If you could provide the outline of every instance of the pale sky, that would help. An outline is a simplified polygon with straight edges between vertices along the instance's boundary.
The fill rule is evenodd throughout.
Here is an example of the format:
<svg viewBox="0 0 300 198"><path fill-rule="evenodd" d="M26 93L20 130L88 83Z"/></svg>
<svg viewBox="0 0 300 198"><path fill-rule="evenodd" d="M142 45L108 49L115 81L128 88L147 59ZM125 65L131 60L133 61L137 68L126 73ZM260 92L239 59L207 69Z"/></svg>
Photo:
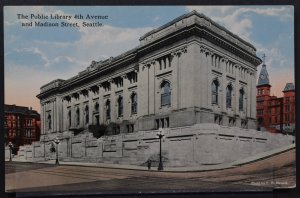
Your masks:
<svg viewBox="0 0 300 198"><path fill-rule="evenodd" d="M271 94L282 96L282 91L286 83L294 81L294 6L121 6L38 6L5 6L4 11L4 58L5 80L5 104L13 104L31 107L40 112L40 104L36 96L40 91L41 86L57 78L66 79L70 78L86 68L94 60L98 61L106 59L112 56L116 56L139 45L139 38L146 33L188 12L195 10L205 15L255 46L259 57L266 53L266 62L272 88ZM20 22L27 22L31 20L17 19L17 14L33 15L41 14L48 15L53 14L70 15L81 14L85 16L89 14L109 16L107 20L101 20L103 27L64 27L22 27ZM87 21L92 22L92 20L82 20L73 19L69 20L58 20L54 22L76 22ZM35 21L44 21L35 18Z"/></svg>

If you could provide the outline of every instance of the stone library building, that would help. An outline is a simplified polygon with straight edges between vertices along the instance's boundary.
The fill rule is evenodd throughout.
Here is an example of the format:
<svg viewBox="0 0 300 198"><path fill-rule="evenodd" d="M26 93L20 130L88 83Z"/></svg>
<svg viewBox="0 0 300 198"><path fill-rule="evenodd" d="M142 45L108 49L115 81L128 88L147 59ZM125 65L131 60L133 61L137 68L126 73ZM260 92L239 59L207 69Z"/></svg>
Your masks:
<svg viewBox="0 0 300 198"><path fill-rule="evenodd" d="M48 151L54 138L60 138L60 158L65 159L77 160L84 159L102 161L116 161L113 163L141 164L158 153L158 141L155 135L159 129L163 129L165 133L163 153L170 166L199 164L203 163L210 164L228 162L238 158L260 152L285 143L280 141L269 143L269 138L275 138L257 131L256 114L256 68L263 62L257 56L255 47L202 14L193 11L177 18L147 33L140 38L140 44L135 48L115 57L100 61L92 61L88 67L77 75L65 80L57 79L42 86L37 96L40 100L42 129L41 139L31 147L33 158L49 159L53 155ZM105 136L97 139L88 134L94 126L112 125ZM228 155L228 150L233 146L241 151L236 156ZM253 146L254 150L243 149L243 143Z"/></svg>
<svg viewBox="0 0 300 198"><path fill-rule="evenodd" d="M112 122L117 123L119 127L116 133L128 133L141 130L151 130L159 128L192 125L199 123L216 123L227 126L235 126L245 128L256 128L256 67L262 62L257 56L255 47L204 16L195 12L191 12L168 23L142 36L138 47L118 56L99 62L93 61L89 67L72 78L65 80L57 79L41 87L41 93L37 96L41 101L41 111L43 122L43 134L67 131L71 128L86 128L90 125L105 124Z"/></svg>

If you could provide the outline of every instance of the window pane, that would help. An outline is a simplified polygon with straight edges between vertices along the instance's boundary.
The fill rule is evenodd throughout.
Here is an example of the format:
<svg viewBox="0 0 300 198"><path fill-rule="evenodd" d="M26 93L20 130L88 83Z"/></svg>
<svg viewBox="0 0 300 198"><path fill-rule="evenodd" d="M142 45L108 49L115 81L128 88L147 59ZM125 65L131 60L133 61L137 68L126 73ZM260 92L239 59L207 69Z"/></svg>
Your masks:
<svg viewBox="0 0 300 198"><path fill-rule="evenodd" d="M134 93L131 97L131 110L132 114L133 114L137 113L137 95Z"/></svg>
<svg viewBox="0 0 300 198"><path fill-rule="evenodd" d="M212 104L217 104L218 102L218 83L215 79L212 83L211 91L212 93Z"/></svg>
<svg viewBox="0 0 300 198"><path fill-rule="evenodd" d="M171 99L170 84L167 82L166 81L163 85L162 89L161 100L161 104L162 106L166 105L170 105L171 103Z"/></svg>
<svg viewBox="0 0 300 198"><path fill-rule="evenodd" d="M231 100L232 90L231 86L227 86L226 93L226 106L227 108L231 108Z"/></svg>

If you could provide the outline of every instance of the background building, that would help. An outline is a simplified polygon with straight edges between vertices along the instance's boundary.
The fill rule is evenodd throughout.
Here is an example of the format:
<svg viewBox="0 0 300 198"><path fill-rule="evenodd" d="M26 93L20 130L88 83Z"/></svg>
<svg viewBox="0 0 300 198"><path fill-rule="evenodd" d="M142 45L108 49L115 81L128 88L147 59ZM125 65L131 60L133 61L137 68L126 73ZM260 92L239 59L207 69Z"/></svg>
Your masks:
<svg viewBox="0 0 300 198"><path fill-rule="evenodd" d="M30 108L21 106L11 105L5 105L5 119L4 123L5 131L5 141L6 145L10 142L12 142L14 146L13 153L17 154L16 153L19 147L23 145L30 144L34 141L38 141L40 137L40 127L41 125L40 120L40 116L37 111L33 110Z"/></svg>
<svg viewBox="0 0 300 198"><path fill-rule="evenodd" d="M290 133L294 132L295 128L295 87L293 83L287 83L283 91L283 97L271 96L270 91L271 93L271 86L269 80L269 76L265 64L263 64L259 76L257 87L257 112L258 128L261 130L267 130L271 132L286 132Z"/></svg>

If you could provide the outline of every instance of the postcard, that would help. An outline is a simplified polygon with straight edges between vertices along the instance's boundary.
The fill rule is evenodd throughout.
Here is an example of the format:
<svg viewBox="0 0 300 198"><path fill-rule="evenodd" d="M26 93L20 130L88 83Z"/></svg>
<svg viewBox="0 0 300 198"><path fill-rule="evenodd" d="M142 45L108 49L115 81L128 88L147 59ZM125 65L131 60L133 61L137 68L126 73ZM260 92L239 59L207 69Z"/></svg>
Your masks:
<svg viewBox="0 0 300 198"><path fill-rule="evenodd" d="M295 132L294 7L286 5L275 6L186 6L4 6L5 125L5 192L24 193L28 192L41 193L103 193L192 192L272 191L279 188L292 188L296 187Z"/></svg>

